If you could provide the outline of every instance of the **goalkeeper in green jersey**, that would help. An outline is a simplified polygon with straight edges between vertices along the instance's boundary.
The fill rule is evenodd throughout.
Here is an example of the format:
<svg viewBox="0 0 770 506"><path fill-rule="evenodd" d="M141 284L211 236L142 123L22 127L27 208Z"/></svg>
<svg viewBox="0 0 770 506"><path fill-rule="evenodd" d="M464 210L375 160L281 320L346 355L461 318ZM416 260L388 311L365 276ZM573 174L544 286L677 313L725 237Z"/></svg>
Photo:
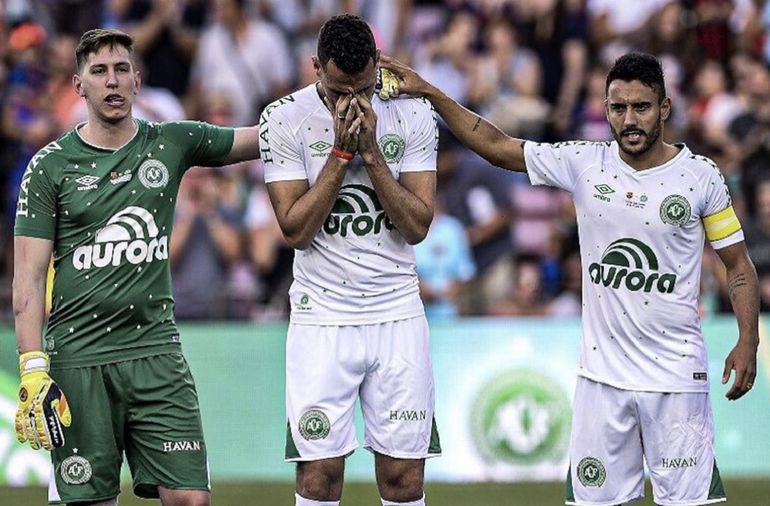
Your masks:
<svg viewBox="0 0 770 506"><path fill-rule="evenodd" d="M120 487L120 468L125 453L133 476L134 492L141 497L159 497L164 505L209 505L208 469L196 391L181 349L175 320L169 268L169 243L178 188L183 175L190 166L219 166L258 157L257 127L222 128L199 122L150 123L132 118L132 104L142 82L134 63L131 37L119 31L98 29L84 33L76 50L77 74L73 76L74 91L87 102L88 120L41 149L31 160L22 179L16 213L13 299L21 378L16 425L18 440L50 451L54 467L49 486L49 503L116 505ZM52 255L54 260L53 305L44 333L46 272Z"/></svg>

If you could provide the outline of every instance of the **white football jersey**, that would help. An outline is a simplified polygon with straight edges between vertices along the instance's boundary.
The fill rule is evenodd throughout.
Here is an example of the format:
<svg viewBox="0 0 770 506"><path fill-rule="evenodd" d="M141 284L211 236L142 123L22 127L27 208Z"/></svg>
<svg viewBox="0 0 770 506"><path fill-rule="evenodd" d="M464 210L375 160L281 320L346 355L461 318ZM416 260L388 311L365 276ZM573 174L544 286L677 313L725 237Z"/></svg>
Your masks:
<svg viewBox="0 0 770 506"><path fill-rule="evenodd" d="M424 314L418 286L413 249L388 219L359 156L350 163L330 215L308 249L296 250L293 270L294 280L289 292L291 303L291 321L301 324L355 325L394 321ZM314 185L331 152L334 142L333 119L313 84L275 102L265 108L260 119L260 149L265 168L265 183L292 180L307 180L310 186ZM394 179L404 172L435 171L438 134L437 118L428 101L413 98L383 101L376 96L371 101L377 117L377 140Z"/></svg>
<svg viewBox="0 0 770 506"><path fill-rule="evenodd" d="M621 160L617 142L570 142L555 144L527 142L523 150L531 183L561 188L571 193L576 207L582 264L583 281L582 342L578 374L623 389L666 392L708 392L707 359L698 310L699 287L705 232L703 221L721 212L730 213L731 200L722 176L712 160L693 154L685 145L678 145L679 154L663 165L638 172ZM717 249L743 241L743 233L735 220L735 226L711 243Z"/></svg>

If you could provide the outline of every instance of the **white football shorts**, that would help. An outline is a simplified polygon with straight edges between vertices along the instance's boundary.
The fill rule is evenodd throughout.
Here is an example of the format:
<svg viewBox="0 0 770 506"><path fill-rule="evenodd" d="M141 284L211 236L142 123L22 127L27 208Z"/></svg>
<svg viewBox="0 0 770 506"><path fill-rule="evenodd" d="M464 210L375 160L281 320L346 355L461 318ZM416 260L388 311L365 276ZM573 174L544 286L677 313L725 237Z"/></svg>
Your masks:
<svg viewBox="0 0 770 506"><path fill-rule="evenodd" d="M623 390L578 376L575 393L566 504L584 506L611 506L636 500L644 497L644 463L645 459L650 472L655 503L664 506L689 506L704 505L725 501L725 493L716 464L713 443L713 421L709 393L666 393Z"/></svg>
<svg viewBox="0 0 770 506"><path fill-rule="evenodd" d="M434 415L434 381L429 349L429 328L424 316L399 321L357 326L324 326L289 324L286 346L286 402L287 422L286 461L310 461L350 455L359 445L355 434L354 411L356 400L360 397L365 429L364 448L395 458L421 459L440 455L441 451Z"/></svg>

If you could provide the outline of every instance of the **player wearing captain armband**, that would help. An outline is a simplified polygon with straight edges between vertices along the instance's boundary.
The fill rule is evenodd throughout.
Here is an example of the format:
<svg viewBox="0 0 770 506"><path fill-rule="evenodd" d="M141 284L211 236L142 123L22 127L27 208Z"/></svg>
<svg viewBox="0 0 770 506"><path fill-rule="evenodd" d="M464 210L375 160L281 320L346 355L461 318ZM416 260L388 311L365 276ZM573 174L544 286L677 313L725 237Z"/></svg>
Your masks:
<svg viewBox="0 0 770 506"><path fill-rule="evenodd" d="M48 500L54 504L116 505L120 487L120 470L125 454L137 496L159 498L164 506L206 506L209 502L208 467L195 385L181 350L170 283L169 245L178 188L185 171L192 165L217 166L255 158L258 154L258 128L230 129L197 122L150 123L132 118L132 104L142 81L134 66L132 38L121 31L97 29L84 33L76 50L77 74L73 77L74 91L87 102L88 120L41 149L32 159L23 176L16 211L13 299L21 378L15 424L18 439L36 449L52 450L53 472L50 478ZM52 255L55 269L50 318L45 325L46 280Z"/></svg>
<svg viewBox="0 0 770 506"><path fill-rule="evenodd" d="M698 304L704 238L708 239L727 269L730 297L738 323L739 339L725 361L722 383L727 383L733 371L736 375L725 396L734 401L751 390L756 374L759 299L757 276L746 249L740 224L733 210L728 190L717 166L708 158L692 153L686 145L663 143L662 131L673 106L666 93L660 62L650 54L630 53L618 59L606 77L606 113L615 142L570 142L547 144L512 138L455 102L403 64L383 56L381 64L400 79L393 95L412 94L427 97L458 138L488 161L507 170L527 172L532 183L562 188L571 194L576 207L583 273L583 302L581 351L575 396L566 503L571 505L612 506L642 498L645 460L650 470L656 504L666 506L697 506L726 500L714 452L714 439L706 349L701 331Z"/></svg>

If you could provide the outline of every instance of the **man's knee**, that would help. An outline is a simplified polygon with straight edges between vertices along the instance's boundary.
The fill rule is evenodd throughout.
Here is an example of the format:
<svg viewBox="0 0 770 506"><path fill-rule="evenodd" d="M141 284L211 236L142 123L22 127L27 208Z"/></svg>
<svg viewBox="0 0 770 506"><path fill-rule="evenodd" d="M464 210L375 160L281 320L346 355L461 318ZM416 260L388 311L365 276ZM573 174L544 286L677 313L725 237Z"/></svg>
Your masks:
<svg viewBox="0 0 770 506"><path fill-rule="evenodd" d="M344 459L339 458L308 462L301 462L297 464L296 483L296 490L299 495L305 498L320 501L339 501L341 497L344 472Z"/></svg>
<svg viewBox="0 0 770 506"><path fill-rule="evenodd" d="M170 489L159 486L159 493L162 506L210 506L210 495L208 491L204 490L188 490Z"/></svg>
<svg viewBox="0 0 770 506"><path fill-rule="evenodd" d="M378 486L381 498L387 501L399 503L407 503L420 500L423 496L424 476L424 460L417 460L395 459L378 455L376 470Z"/></svg>

